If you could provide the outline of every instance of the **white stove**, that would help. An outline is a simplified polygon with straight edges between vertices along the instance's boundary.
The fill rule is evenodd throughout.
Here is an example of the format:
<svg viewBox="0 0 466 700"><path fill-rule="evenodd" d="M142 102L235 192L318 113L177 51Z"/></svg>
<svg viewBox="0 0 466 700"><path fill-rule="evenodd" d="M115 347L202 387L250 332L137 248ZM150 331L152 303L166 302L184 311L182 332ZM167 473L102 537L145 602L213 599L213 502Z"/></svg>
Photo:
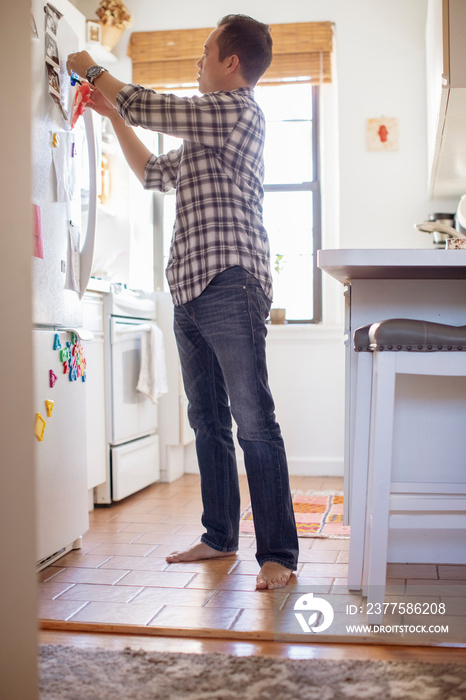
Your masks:
<svg viewBox="0 0 466 700"><path fill-rule="evenodd" d="M136 388L141 368L141 348L145 335L156 321L156 302L154 294L130 290L121 285L111 285L110 291L104 298L105 329L104 334L105 354L106 421L109 456L106 482L95 489L95 504L106 504L120 500L159 480L160 476L159 439L157 434L158 420L157 404Z"/></svg>

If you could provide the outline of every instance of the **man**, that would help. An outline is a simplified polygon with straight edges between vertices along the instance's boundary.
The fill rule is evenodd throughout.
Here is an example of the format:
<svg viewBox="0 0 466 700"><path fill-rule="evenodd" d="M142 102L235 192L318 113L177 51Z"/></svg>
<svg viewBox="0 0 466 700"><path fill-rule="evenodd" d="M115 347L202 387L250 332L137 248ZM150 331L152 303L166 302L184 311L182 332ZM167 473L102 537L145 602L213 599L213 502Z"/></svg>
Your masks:
<svg viewBox="0 0 466 700"><path fill-rule="evenodd" d="M67 67L96 84L93 98L97 112L110 118L129 165L146 188L166 191L176 187L176 218L166 274L174 302L174 327L188 402L188 416L195 433L203 503L202 522L206 531L197 545L166 557L169 563L229 556L238 550L240 501L231 414L238 425L238 439L244 454L257 540L256 558L260 566L256 589L269 589L286 585L297 566L298 546L285 451L268 383L265 351L266 321L271 305L272 292L268 238L262 222L264 117L253 96L253 88L272 60L272 42L268 27L244 15L227 15L206 40L203 55L197 62L200 97L181 98L122 83L98 66L86 51L69 55ZM135 125L183 138L182 148L157 157L144 146L127 124Z"/></svg>

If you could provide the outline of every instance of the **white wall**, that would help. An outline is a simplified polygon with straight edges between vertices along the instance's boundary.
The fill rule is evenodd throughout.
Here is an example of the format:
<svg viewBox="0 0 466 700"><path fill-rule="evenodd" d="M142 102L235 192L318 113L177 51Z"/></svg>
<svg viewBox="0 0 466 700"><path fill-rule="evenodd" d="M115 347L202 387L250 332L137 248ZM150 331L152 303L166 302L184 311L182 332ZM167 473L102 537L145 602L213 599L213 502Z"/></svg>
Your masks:
<svg viewBox="0 0 466 700"><path fill-rule="evenodd" d="M243 12L269 24L326 20L335 22L335 81L331 87L325 87L322 109L323 199L323 248L409 248L432 247L430 235L417 232L413 226L435 211L456 211L457 201L429 201L427 186L425 35L427 0L391 0L388 4L380 0L297 0L272 4L267 0L205 0L201 3L179 0L175 3L156 3L151 0L126 0L135 20L114 51L120 59L115 70L122 80L131 80L131 64L125 53L131 32L196 27L212 27L220 17L231 12ZM268 337L270 382L275 395L278 416L285 437L292 471L300 472L303 465L311 465L309 473L342 473L343 447L343 406L344 398L342 332L331 330L343 323L342 288L330 278L324 278L324 328L303 331L297 343L297 328L272 329ZM400 128L400 149L395 152L367 152L365 131L367 118L398 117ZM76 4L91 18L95 10L95 0L76 0Z"/></svg>
<svg viewBox="0 0 466 700"><path fill-rule="evenodd" d="M10 700L32 700L37 697L37 619L36 610L34 481L32 403L31 295L30 277L32 241L30 180L30 3L26 0L19 0L2 6L3 36L0 45L0 61L3 66L14 66L14 70L5 70L2 79L3 96L0 102L0 150L2 166L0 170L0 200L2 243L0 258L0 330L1 384L0 456L0 560L3 566L0 581L0 697Z"/></svg>
<svg viewBox="0 0 466 700"><path fill-rule="evenodd" d="M134 22L114 50L120 60L116 70L121 78L130 80L131 64L126 52L131 32L213 26L220 17L230 12L243 12L268 23L328 20L335 23L338 131L338 151L340 190L338 200L327 204L340 209L341 226L339 247L430 247L430 236L416 232L412 226L432 211L456 209L457 200L429 201L427 187L425 37L427 0L391 0L389 4L380 0L293 0L287 3L271 3L267 0L206 0L196 3L180 0L175 3L157 3L152 0L127 0L126 4L134 16ZM398 116L401 133L401 147L397 153L371 153L366 151L365 128L367 118ZM90 18L95 17L96 0L75 0L75 4Z"/></svg>

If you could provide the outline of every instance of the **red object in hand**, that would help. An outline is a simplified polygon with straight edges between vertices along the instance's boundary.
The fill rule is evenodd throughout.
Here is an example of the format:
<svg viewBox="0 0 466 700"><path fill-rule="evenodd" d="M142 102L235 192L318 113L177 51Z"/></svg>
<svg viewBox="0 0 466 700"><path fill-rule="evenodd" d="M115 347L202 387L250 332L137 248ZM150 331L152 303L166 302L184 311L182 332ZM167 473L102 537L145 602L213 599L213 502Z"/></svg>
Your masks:
<svg viewBox="0 0 466 700"><path fill-rule="evenodd" d="M87 105L93 105L94 103L91 99L91 89L90 84L85 82L77 87L73 108L72 113L71 124L71 128L74 127L79 117L83 114L85 109Z"/></svg>

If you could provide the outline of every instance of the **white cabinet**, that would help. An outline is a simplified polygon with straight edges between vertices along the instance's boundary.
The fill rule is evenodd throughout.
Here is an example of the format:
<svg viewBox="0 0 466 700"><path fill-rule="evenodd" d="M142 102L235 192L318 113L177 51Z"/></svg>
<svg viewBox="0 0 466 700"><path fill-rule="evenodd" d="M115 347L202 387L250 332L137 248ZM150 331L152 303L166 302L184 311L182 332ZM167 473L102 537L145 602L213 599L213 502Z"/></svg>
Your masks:
<svg viewBox="0 0 466 700"><path fill-rule="evenodd" d="M108 458L106 439L104 367L104 331L103 298L102 294L87 291L83 298L83 326L92 331L94 337L92 341L84 343L87 363L86 396L87 444L87 469L88 489L92 489L106 480L106 465Z"/></svg>
<svg viewBox="0 0 466 700"><path fill-rule="evenodd" d="M428 160L429 164L429 188L431 197L453 197L460 196L466 192L466 2L462 0L429 0L426 35L427 77Z"/></svg>

